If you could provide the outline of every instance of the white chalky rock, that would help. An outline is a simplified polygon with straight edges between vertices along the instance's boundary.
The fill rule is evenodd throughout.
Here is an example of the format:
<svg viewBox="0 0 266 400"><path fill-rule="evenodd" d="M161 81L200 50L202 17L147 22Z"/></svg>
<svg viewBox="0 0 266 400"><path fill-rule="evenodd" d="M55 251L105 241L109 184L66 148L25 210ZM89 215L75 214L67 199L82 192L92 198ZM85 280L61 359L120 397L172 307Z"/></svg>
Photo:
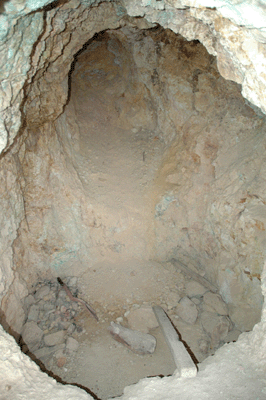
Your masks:
<svg viewBox="0 0 266 400"><path fill-rule="evenodd" d="M198 314L197 308L195 304L187 297L183 297L180 301L176 310L177 315L182 318L183 321L189 324L193 324L196 322Z"/></svg>
<svg viewBox="0 0 266 400"><path fill-rule="evenodd" d="M114 339L123 344L129 348L134 352L140 354L151 354L155 351L156 345L156 339L152 335L133 330L124 327L111 321L110 327L108 328L110 332Z"/></svg>

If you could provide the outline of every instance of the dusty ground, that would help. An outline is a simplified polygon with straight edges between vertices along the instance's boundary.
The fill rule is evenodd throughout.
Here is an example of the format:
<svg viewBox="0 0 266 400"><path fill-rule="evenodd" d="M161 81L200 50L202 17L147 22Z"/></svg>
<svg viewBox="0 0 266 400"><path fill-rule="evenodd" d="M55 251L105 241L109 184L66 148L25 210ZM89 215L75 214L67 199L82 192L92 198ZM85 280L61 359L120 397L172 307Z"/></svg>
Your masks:
<svg viewBox="0 0 266 400"><path fill-rule="evenodd" d="M53 367L53 372L58 375L65 381L69 383L78 383L89 389L98 396L102 400L121 395L125 386L138 382L140 379L148 376L169 375L173 373L175 369L175 365L170 352L166 344L160 328L157 328L151 332L157 339L157 346L153 355L139 355L134 353L121 344L115 341L108 332L108 323L98 323L84 318L85 326L85 332L78 338L80 345L78 351L73 354L73 357L67 357L68 361L63 368Z"/></svg>
<svg viewBox="0 0 266 400"><path fill-rule="evenodd" d="M46 366L66 382L80 384L88 388L102 400L112 397L122 395L124 387L137 382L142 378L149 376L169 375L174 372L175 366L172 356L159 326L149 332L156 337L157 345L153 355L138 355L113 339L108 330L110 322L122 317L122 324L127 327L127 321L124 315L127 311L140 305L164 304L165 309L170 290L177 290L176 281L182 286L184 280L181 274L168 264L164 266L158 263L132 260L127 262L106 265L95 265L94 269L90 269L79 279L80 285L79 297L92 304L99 317L99 323L85 311L81 310L76 321L77 325L83 327L83 331L72 335L80 344L77 351L67 356L67 363L61 368L57 367L55 358Z"/></svg>

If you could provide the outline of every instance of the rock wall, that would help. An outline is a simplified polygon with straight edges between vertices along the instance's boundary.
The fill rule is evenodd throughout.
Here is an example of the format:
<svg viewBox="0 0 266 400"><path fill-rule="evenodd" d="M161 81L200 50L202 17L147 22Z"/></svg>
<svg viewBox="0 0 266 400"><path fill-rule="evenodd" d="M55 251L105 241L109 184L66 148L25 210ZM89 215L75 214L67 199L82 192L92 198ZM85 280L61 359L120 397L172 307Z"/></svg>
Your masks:
<svg viewBox="0 0 266 400"><path fill-rule="evenodd" d="M6 12L1 15L1 72L2 89L1 104L1 116L0 120L2 149L13 145L11 152L1 160L4 165L12 165L11 173L3 168L3 182L2 210L6 210L1 216L4 222L2 226L4 230L2 245L4 250L2 254L2 289L1 294L2 308L6 315L7 323L20 333L23 320L23 316L20 299L28 293L23 281L23 273L15 277L13 270L13 253L12 244L17 235L17 230L23 217L22 230L24 223L28 228L27 215L25 220L25 200L23 192L24 178L21 164L25 147L22 145L19 158L17 152L21 144L19 136L14 140L20 128L24 132L23 141L27 135L25 128L34 130L34 135L32 139L35 144L38 140L39 126L50 119L55 119L62 110L67 100L68 94L68 73L74 55L95 32L109 27L114 28L118 26L118 22L123 14L119 6L106 3L89 10L86 4L74 3L63 5L59 8L43 10L28 15L30 9L23 4L8 3ZM53 80L56 72L61 71L56 85ZM6 191L5 188L9 188L13 179L12 190ZM73 28L77 23L78 27L73 35ZM37 163L35 169L39 167L36 157L33 161ZM17 270L21 271L21 267L18 261Z"/></svg>
<svg viewBox="0 0 266 400"><path fill-rule="evenodd" d="M0 16L1 102L0 106L1 152L13 147L2 159L2 193L1 197L2 215L1 292L3 310L9 315L8 323L19 331L21 323L19 301L27 292L19 270L19 252L16 253L17 271L13 271L13 243L20 225L21 239L28 228L25 213L23 178L20 165L24 159L23 151L27 148L21 147L19 160L15 141L19 131L27 135L32 149L40 141L46 142L47 158L51 158L48 145L50 124L45 125L48 119L53 120L63 111L68 98L68 75L74 55L97 31L119 27L126 12L132 16L145 16L147 28L157 22L191 40L198 39L204 44L210 54L217 55L218 69L224 77L241 84L244 97L265 112L265 52L264 9L262 5L245 2L234 4L224 1L216 2L146 1L124 2L125 9L120 3L82 2L71 2L41 9L50 2L38 2L38 9L29 2L6 2ZM200 134L191 117L188 131L200 137L196 145L186 132L171 145L158 173L158 182L162 182L165 190L156 194L154 204L157 215L154 237L159 242L161 233L166 223L175 225L176 211L180 213L178 221L185 247L192 249L193 255L199 254L212 280L220 282L224 298L230 303L232 297L240 303L244 295L258 303L262 299L256 297L264 254L264 231L265 199L263 173L264 169L262 151L265 145L262 133L262 122L251 114L245 115L247 109L240 100L240 118L235 118L231 109L221 122L229 127L221 131L219 124L216 131L207 130L207 137L211 132L212 141L201 140ZM243 338L237 346L247 350L247 356L256 358L259 365L263 365L262 356L264 347L263 334L265 330L265 305L261 323L256 326L252 334ZM191 168L190 175L197 185L185 197L175 190L181 178L188 185L186 171ZM207 192L217 190L211 202L205 203L206 196L197 190L199 172L205 172L202 184ZM35 152L27 155L37 179L42 166ZM192 198L195 206L195 225L187 226L191 219L185 217L187 204ZM200 76L195 78L194 87L210 86L209 78L202 82ZM225 267L224 271L211 272L213 259ZM228 135L232 118L238 121L233 136ZM182 146L182 161L177 166L176 151ZM199 111L204 95L199 102L195 94L195 109ZM174 232L172 246L178 249L179 241ZM50 256L58 251L49 244L47 250ZM228 147L220 146L225 136L229 139ZM205 241L199 236L202 229L206 232ZM228 169L232 185L227 185ZM14 306L10 307L15 302L18 311L13 315ZM197 204L198 195L202 201L203 207ZM245 132L246 127L253 132L250 136ZM233 282L242 280L241 288ZM156 256L163 257L164 248ZM219 244L212 237L220 237ZM212 217L206 222L206 213ZM39 192L46 190L44 185ZM207 108L210 103L205 99ZM93 6L91 12L87 6ZM35 217L33 225L38 223ZM181 255L186 259L187 253ZM255 15L254 21L249 20Z"/></svg>
<svg viewBox="0 0 266 400"><path fill-rule="evenodd" d="M200 42L188 42L170 31L159 28L140 30L131 21L122 28L97 35L77 58L71 77L71 95L63 113L55 123L49 122L40 127L28 128L27 138L18 154L25 181L23 192L26 216L18 231L18 237L13 245L16 270L29 286L39 277L47 275L71 275L73 270L78 277L100 262L119 262L132 259L166 261L174 257L201 274L218 287L223 298L229 306L231 318L240 331L250 330L260 320L262 301L260 282L264 256L265 226L264 150L265 146L265 120L245 104L237 84L225 80L218 73L214 57L209 55Z"/></svg>
<svg viewBox="0 0 266 400"><path fill-rule="evenodd" d="M266 16L264 7L259 1L255 4L248 1L235 2L225 1L189 1L185 0L147 1L135 1L125 0L126 8L129 15L136 16L144 16L149 22L159 22L164 28L169 28L190 40L197 39L202 42L210 54L217 56L218 69L223 77L241 84L243 96L265 112L265 94L261 90L265 85L264 69L265 65L265 32L264 23Z"/></svg>
<svg viewBox="0 0 266 400"><path fill-rule="evenodd" d="M132 1L116 2L109 6L98 1L73 1L57 7L48 7L49 1L40 2L36 5L15 1L5 3L0 15L1 29L1 77L2 83L1 124L1 149L11 145L24 119L23 103L27 92L26 87L38 71L47 71L50 76L47 80L52 81L55 71L58 77L57 81L60 85L43 84L41 100L35 99L39 94L37 87L33 92L36 96L31 101L43 103L39 115L43 106L45 116L56 116L48 105L47 98L48 87L60 90L57 94L64 104L67 94L67 83L65 79L71 63L73 54L81 48L96 28L95 24L91 25L90 21L96 19L99 30L105 29L104 24L109 18L111 12L108 7L115 11L117 21L127 13L133 16L145 16L146 20L163 26L181 34L189 40L197 39L201 41L210 53L217 56L219 70L224 77L242 84L242 92L245 97L258 107L265 111L265 98L264 94L265 82L264 72L265 66L265 30L263 22L265 13L264 7L259 3L242 2L238 3L203 1L191 2L186 0L178 1ZM93 7L94 15L85 10L91 6ZM74 34L68 34L75 25ZM55 61L51 66L49 60Z"/></svg>

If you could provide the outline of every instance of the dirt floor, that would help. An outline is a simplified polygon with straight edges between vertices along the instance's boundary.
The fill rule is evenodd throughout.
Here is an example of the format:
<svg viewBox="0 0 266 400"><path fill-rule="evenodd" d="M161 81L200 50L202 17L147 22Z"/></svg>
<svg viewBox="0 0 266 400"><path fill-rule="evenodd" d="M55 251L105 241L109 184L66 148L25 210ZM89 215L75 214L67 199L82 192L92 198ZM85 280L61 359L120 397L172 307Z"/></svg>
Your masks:
<svg viewBox="0 0 266 400"><path fill-rule="evenodd" d="M52 371L68 383L76 383L88 388L102 400L121 395L125 386L138 382L141 378L160 375L165 376L172 374L176 368L171 354L165 341L160 328L154 329L151 333L156 337L157 343L156 349L154 353L150 355L139 355L134 353L123 345L117 342L113 339L108 331L108 323L98 323L84 318L85 325L82 334L77 338L80 344L77 352L73 353L73 357L67 357L67 362L62 369L53 364Z"/></svg>

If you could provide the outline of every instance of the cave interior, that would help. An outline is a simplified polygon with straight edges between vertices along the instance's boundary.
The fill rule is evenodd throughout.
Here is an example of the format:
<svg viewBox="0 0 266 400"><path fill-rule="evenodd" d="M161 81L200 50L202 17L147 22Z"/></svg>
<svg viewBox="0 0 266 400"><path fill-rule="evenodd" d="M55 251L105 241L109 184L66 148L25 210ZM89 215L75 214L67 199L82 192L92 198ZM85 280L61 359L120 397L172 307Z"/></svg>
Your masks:
<svg viewBox="0 0 266 400"><path fill-rule="evenodd" d="M261 283L265 242L266 201L265 174L265 117L241 96L241 85L220 76L215 59L198 40L189 41L158 24L150 24L128 17L121 26L97 31L89 40L74 48L72 56L62 61L62 70L65 62L64 79L57 79L63 73L57 63L57 43L64 43L64 34L46 38L47 46L53 41L51 57L25 84L24 123L19 136L2 159L3 165L10 174L9 189L14 191L21 217L16 236L12 244L14 279L11 289L2 299L2 310L9 328L18 334L24 351L65 382L78 384L88 388L101 399L121 395L124 387L146 376L166 376L174 373L175 365L161 332L152 315L152 305L160 305L166 312L197 365L226 343L236 341L241 332L249 332L260 321L263 302ZM154 354L138 355L113 339L108 330L111 321L155 336L157 344ZM73 295L88 302L97 313L98 321L68 297L57 282L57 276L66 282Z"/></svg>

